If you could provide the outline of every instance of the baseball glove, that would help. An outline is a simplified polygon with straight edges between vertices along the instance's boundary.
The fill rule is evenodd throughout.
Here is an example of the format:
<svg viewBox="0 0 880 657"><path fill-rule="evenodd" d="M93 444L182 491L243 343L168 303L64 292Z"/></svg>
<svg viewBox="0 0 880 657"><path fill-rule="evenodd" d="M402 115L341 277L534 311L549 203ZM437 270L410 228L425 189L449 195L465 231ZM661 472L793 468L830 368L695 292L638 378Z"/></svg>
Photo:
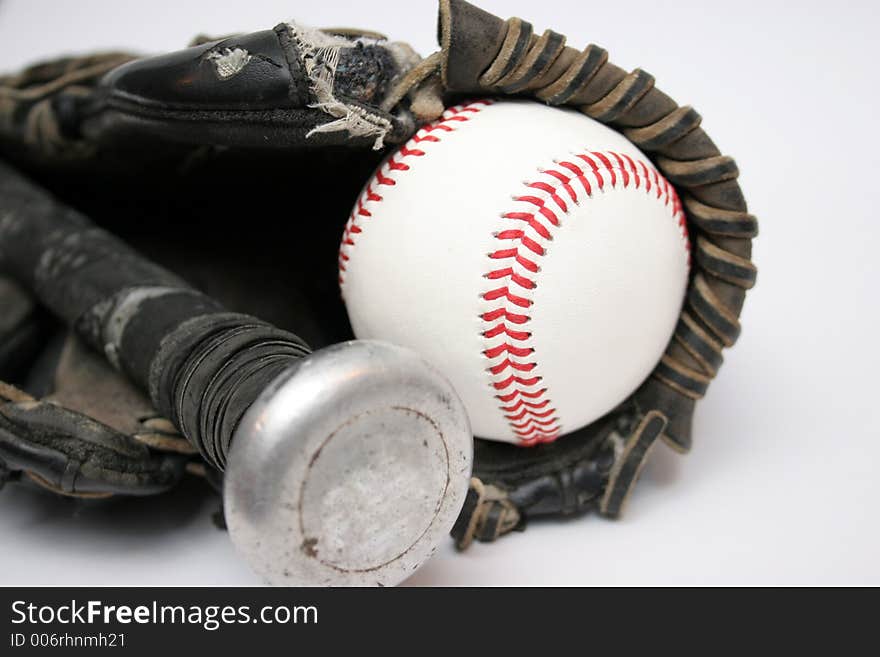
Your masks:
<svg viewBox="0 0 880 657"><path fill-rule="evenodd" d="M160 408L138 388L102 336L90 332L89 288L80 299L57 299L73 332L40 304L77 262L58 263L55 271L23 272L16 252L22 244L14 218L17 203L36 211L81 213L158 264L217 303L299 336L316 348L352 337L336 284L336 251L351 205L383 155L464 96L516 96L575 109L619 131L643 151L675 187L685 207L695 258L686 301L672 341L653 373L633 395L603 419L552 444L527 449L476 439L474 479L453 535L459 548L522 528L530 517L597 511L616 518L658 437L680 453L691 449L693 410L721 365L723 348L735 344L745 292L755 284L756 270L749 258L757 220L747 212L734 160L721 154L702 127L699 113L667 97L644 69L628 72L609 62L607 51L593 44L579 51L552 29L539 34L519 17L503 20L461 0L440 0L440 51L423 59L407 45L361 30L312 30L291 21L265 31L216 39L199 36L186 50L144 59L123 52L59 59L0 79L0 155L9 165L0 166L0 375L0 442L0 481L25 480L64 496L156 495L174 486L187 474L203 476L219 487L222 479L208 441L195 437L175 409ZM106 261L118 266L117 250L126 248L111 239L104 243Z"/></svg>

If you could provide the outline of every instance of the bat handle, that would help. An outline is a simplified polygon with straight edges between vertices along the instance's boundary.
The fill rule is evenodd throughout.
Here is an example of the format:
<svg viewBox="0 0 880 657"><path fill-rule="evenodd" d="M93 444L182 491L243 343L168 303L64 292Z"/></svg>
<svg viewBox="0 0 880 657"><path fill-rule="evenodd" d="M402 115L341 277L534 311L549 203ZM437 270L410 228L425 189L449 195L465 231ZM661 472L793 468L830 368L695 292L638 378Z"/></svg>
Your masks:
<svg viewBox="0 0 880 657"><path fill-rule="evenodd" d="M206 460L220 470L226 469L230 446L236 429L246 411L272 382L310 352L306 344L295 335L252 317L233 313L196 314L182 322L163 337L150 363L146 378L151 398L161 413L170 419L197 448Z"/></svg>
<svg viewBox="0 0 880 657"><path fill-rule="evenodd" d="M87 342L147 392L156 408L173 422L211 464L223 470L236 424L261 391L281 372L311 351L300 338L252 317L227 312L217 301L195 290L177 276L144 257L76 211L58 201L10 167L0 161L0 271L6 271L29 287L48 309L66 321Z"/></svg>

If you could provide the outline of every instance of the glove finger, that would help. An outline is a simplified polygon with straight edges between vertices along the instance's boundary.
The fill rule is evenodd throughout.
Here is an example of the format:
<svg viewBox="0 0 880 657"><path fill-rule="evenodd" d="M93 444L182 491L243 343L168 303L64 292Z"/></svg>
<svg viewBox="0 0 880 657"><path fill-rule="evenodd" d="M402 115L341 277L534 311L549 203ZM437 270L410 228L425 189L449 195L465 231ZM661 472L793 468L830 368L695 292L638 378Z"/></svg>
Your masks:
<svg viewBox="0 0 880 657"><path fill-rule="evenodd" d="M148 495L162 492L176 485L184 474L187 458L180 455L168 454L156 455L132 438L81 414L51 403L34 401L17 401L0 405L0 457L7 470L23 471L33 481L59 494L90 497L118 494L131 495Z"/></svg>

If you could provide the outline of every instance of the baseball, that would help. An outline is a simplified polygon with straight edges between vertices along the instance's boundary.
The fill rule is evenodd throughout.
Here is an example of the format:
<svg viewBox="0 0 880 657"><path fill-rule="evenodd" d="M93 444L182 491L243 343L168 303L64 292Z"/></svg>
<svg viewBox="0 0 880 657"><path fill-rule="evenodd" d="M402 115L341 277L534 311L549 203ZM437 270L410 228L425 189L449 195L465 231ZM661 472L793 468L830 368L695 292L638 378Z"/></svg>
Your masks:
<svg viewBox="0 0 880 657"><path fill-rule="evenodd" d="M382 164L359 197L345 229L339 255L340 285L353 329L358 338L383 340L414 349L440 369L463 398L475 436L527 445L548 442L597 420L627 398L648 377L666 349L678 320L688 280L690 249L683 210L674 189L631 142L617 132L577 112L544 106L536 102L479 100L448 109L438 121L425 127Z"/></svg>

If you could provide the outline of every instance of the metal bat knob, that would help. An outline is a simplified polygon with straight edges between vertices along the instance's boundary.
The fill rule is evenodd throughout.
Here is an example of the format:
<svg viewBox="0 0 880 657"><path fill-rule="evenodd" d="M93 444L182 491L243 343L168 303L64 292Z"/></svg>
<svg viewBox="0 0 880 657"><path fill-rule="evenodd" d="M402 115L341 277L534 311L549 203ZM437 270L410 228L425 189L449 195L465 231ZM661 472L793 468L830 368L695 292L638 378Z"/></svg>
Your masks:
<svg viewBox="0 0 880 657"><path fill-rule="evenodd" d="M224 496L231 538L258 573L274 584L319 585L392 585L400 582L429 557L452 526L465 500L471 468L472 437L464 407L449 383L426 362L408 350L377 342L347 342L313 353L299 337L252 317L233 313L137 253L0 162L0 269L19 279L50 309L150 395L153 405L176 425L207 461L227 473Z"/></svg>
<svg viewBox="0 0 880 657"><path fill-rule="evenodd" d="M381 342L353 341L315 352L288 369L265 390L247 412L236 430L226 473L224 496L227 522L234 542L257 572L273 583L327 585L392 585L401 582L429 558L450 530L463 505L471 472L472 439L465 411L450 383L413 352Z"/></svg>

